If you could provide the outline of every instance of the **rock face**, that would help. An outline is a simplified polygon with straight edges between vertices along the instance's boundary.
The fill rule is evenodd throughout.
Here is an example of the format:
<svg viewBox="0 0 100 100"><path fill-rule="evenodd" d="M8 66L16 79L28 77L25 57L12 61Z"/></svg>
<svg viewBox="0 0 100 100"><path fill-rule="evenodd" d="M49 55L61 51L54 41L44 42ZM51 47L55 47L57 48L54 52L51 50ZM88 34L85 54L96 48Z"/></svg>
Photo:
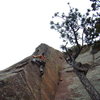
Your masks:
<svg viewBox="0 0 100 100"><path fill-rule="evenodd" d="M32 55L28 57L14 65L10 67L5 70L0 72L0 100L54 100L55 95L57 88L57 87L59 80L59 72L61 69L65 61L64 60L62 53L50 47L45 44L42 44L38 47L37 47L35 52L33 53L36 55L40 54L44 52L46 57L46 63L44 71L44 74L41 78L40 75L39 66L36 64L31 62L32 59Z"/></svg>
<svg viewBox="0 0 100 100"><path fill-rule="evenodd" d="M84 88L80 81L76 75L73 71L73 67L72 69L67 63L65 66L63 66L62 70L60 72L60 80L58 88L56 93L55 100L91 100L91 98L89 96L87 92ZM95 60L94 58L94 67L92 67L89 71L87 75L87 77L99 93L100 93L100 51L98 51L94 56ZM88 50L88 51L80 55L79 56L77 59L78 62L87 63L91 65L93 64L93 58L91 54L90 55L90 50Z"/></svg>
<svg viewBox="0 0 100 100"><path fill-rule="evenodd" d="M78 78L73 71L73 67L72 69L65 61L63 57L63 54L57 50L54 49L50 47L45 44L41 44L36 48L35 52L30 56L26 58L12 66L0 72L0 100L91 100L88 94L81 83ZM95 60L94 63L95 67L94 67L88 72L87 76L88 78L98 91L100 92L100 51L94 55ZM46 59L46 64L44 69L44 73L42 77L40 75L39 66L36 64L31 62L32 58L32 55L36 55L43 54L41 53L45 53ZM93 58L89 51L80 55L77 59L77 61L79 61L83 63L87 63L92 64L93 60Z"/></svg>

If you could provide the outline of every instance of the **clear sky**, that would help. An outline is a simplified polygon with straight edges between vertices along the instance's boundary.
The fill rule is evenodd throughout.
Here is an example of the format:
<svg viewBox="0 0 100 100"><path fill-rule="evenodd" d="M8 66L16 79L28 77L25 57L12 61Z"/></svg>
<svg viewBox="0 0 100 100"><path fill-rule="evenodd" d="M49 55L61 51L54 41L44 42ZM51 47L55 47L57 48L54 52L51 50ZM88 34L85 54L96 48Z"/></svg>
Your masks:
<svg viewBox="0 0 100 100"><path fill-rule="evenodd" d="M70 1L71 5L80 9L82 12L87 10L85 9L90 6L90 1L88 0L0 0L0 70L2 70L16 63L26 57L31 55L34 51L37 46L41 43L45 43L57 49L59 49L60 45L61 45L61 41L59 37L59 35L55 30L51 30L49 25L51 18L55 12L59 11L61 12L66 11L66 12L68 11L67 2Z"/></svg>

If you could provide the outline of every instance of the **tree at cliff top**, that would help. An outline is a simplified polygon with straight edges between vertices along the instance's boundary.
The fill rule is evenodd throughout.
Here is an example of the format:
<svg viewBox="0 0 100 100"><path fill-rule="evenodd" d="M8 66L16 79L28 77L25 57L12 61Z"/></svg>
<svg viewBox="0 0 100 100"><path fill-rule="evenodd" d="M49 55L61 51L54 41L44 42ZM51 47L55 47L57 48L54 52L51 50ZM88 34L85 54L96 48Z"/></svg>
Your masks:
<svg viewBox="0 0 100 100"><path fill-rule="evenodd" d="M73 68L76 74L79 78L86 90L89 94L92 100L100 100L100 94L98 92L90 82L87 78L86 75L89 69L89 66L91 66L87 64L83 64L79 62L77 62L75 61L78 56L83 48L84 46L82 45L87 44L92 44L100 38L100 36L99 31L97 26L99 26L100 28L100 15L98 10L99 10L100 5L100 1L98 0L90 0L94 3L91 4L92 9L87 9L87 12L85 14L81 14L77 8L72 8L68 2L69 10L69 11L68 15L63 12L63 13L56 12L53 17L53 21L50 22L52 30L53 29L54 29L60 33L62 40L63 38L64 45L61 46L62 49L65 50L65 59ZM72 53L72 51L67 48L67 45L69 44L76 47L78 49ZM56 21L55 19L56 17Z"/></svg>
<svg viewBox="0 0 100 100"><path fill-rule="evenodd" d="M97 11L100 10L100 0L89 0L92 2L91 6L93 11ZM96 30L99 34L100 32L100 11L98 12L96 12L98 16L99 16L98 21L95 26L96 26Z"/></svg>

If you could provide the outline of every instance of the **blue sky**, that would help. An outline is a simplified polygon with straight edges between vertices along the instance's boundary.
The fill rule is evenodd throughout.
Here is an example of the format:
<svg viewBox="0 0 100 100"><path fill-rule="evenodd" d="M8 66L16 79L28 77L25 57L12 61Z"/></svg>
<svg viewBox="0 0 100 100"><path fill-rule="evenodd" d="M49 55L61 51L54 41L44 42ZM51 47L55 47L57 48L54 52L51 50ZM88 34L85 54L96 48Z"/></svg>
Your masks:
<svg viewBox="0 0 100 100"><path fill-rule="evenodd" d="M37 46L41 43L45 43L57 49L61 49L59 48L60 46L62 41L60 40L59 35L56 31L50 29L50 25L49 25L51 18L54 13L58 11L63 12L63 11L67 12L68 11L67 2L70 1L72 6L79 8L82 12L86 11L86 8L90 6L90 4L89 0L48 0L0 0L0 70L2 70L16 63L26 57L32 54Z"/></svg>

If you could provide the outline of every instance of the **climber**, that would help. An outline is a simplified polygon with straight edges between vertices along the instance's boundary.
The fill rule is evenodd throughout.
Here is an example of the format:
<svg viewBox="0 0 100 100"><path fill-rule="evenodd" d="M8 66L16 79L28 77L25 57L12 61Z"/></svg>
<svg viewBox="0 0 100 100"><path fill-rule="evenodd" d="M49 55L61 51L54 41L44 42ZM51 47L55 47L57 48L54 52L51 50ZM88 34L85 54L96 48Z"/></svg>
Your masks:
<svg viewBox="0 0 100 100"><path fill-rule="evenodd" d="M44 73L45 61L45 57L43 52L41 55L35 55L37 56L33 55L32 58L33 56L32 62L37 63L35 64L39 65L40 69L40 74L42 75L40 75L41 77Z"/></svg>

